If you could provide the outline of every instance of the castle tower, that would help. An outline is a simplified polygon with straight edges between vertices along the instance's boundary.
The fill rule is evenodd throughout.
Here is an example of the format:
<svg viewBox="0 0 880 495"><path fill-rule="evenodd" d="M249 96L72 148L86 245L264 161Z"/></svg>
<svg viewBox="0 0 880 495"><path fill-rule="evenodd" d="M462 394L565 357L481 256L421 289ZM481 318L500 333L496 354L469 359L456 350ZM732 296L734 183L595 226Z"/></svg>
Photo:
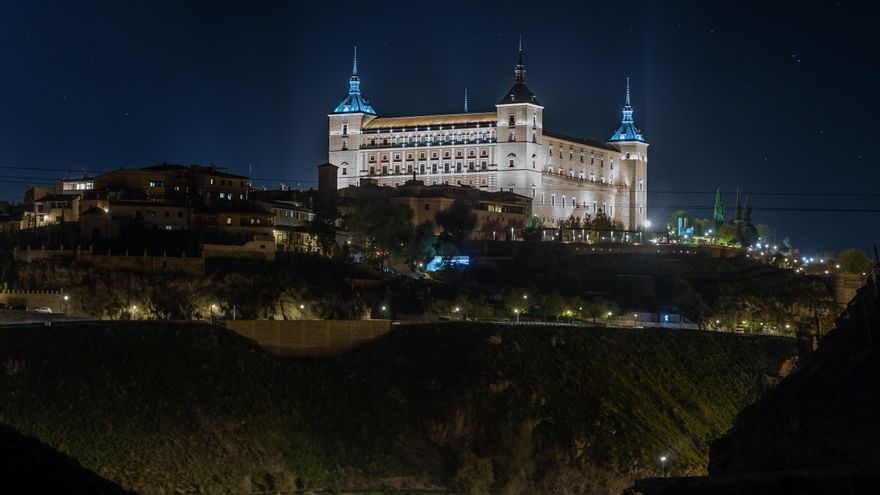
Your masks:
<svg viewBox="0 0 880 495"><path fill-rule="evenodd" d="M621 178L628 189L629 194L622 195L626 198L628 204L621 204L617 207L625 207L628 211L628 219L627 226L630 230L642 227L647 219L647 151L648 145L642 133L636 126L634 122L630 96L630 87L629 78L627 78L625 104L623 108L621 125L608 141L620 151Z"/></svg>
<svg viewBox="0 0 880 495"><path fill-rule="evenodd" d="M541 149L543 138L543 108L535 94L526 86L522 42L520 38L517 62L514 72L514 84L501 100L496 104L497 124L497 148L496 159L499 172L498 188L530 196L536 188L540 188L543 153Z"/></svg>
<svg viewBox="0 0 880 495"><path fill-rule="evenodd" d="M355 46L353 62L352 74L349 80L349 90L347 95L328 116L329 120L329 137L328 162L338 167L337 173L340 187L344 187L350 184L357 184L359 176L366 175L359 150L361 143L361 131L364 125L376 116L376 112L368 103L361 92L360 83L357 67L357 52Z"/></svg>

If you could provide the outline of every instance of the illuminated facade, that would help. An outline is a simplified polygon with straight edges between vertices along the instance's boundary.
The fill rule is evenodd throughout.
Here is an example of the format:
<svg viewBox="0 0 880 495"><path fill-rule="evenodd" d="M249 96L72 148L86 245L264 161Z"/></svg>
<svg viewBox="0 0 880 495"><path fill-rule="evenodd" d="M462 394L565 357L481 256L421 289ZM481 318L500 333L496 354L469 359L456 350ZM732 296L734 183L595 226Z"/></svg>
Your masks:
<svg viewBox="0 0 880 495"><path fill-rule="evenodd" d="M513 86L497 104L494 112L395 117L380 117L362 95L355 57L348 95L329 116L329 162L337 166L338 189L357 184L364 178L376 179L380 185L400 186L415 175L427 185L440 184L468 186L490 191L508 191L532 197L532 214L550 226L574 216L594 215L601 211L623 224L626 229L640 229L647 217L647 142L634 123L628 83L621 125L608 141L574 138L544 130L543 107L525 83L525 69L520 48Z"/></svg>

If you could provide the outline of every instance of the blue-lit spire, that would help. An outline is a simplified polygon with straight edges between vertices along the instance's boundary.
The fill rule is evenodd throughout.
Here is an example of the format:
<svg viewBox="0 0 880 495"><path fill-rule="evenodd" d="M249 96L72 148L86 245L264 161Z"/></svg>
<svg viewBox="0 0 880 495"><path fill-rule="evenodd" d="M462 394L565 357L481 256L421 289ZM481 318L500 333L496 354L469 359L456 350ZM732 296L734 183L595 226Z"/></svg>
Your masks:
<svg viewBox="0 0 880 495"><path fill-rule="evenodd" d="M633 112L630 99L630 85L629 78L627 76L625 105L622 111L622 121L620 127L609 140L610 142L629 141L636 141L645 142L645 138L639 129L634 125Z"/></svg>
<svg viewBox="0 0 880 495"><path fill-rule="evenodd" d="M464 95L464 113L468 113L468 99L467 88L465 88Z"/></svg>
<svg viewBox="0 0 880 495"><path fill-rule="evenodd" d="M354 53L353 62L352 77L357 76L357 50L355 45L354 48Z"/></svg>
<svg viewBox="0 0 880 495"><path fill-rule="evenodd" d="M360 86L360 81L357 72L357 53L355 46L353 60L352 75L349 82L349 89L348 96L335 108L333 113L363 113L376 115L375 111L368 103L361 93Z"/></svg>

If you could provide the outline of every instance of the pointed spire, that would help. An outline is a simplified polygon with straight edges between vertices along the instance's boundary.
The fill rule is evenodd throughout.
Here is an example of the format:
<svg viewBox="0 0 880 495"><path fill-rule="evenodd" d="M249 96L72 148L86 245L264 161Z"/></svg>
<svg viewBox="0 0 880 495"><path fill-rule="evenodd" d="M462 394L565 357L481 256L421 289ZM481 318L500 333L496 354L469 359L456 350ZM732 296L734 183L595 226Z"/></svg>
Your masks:
<svg viewBox="0 0 880 495"><path fill-rule="evenodd" d="M626 79L626 97L625 104L626 106L630 106L630 79L628 76Z"/></svg>
<svg viewBox="0 0 880 495"><path fill-rule="evenodd" d="M348 96L335 108L334 113L354 113L359 112L376 115L375 111L361 95L360 80L357 71L357 49L355 45L354 52L352 70L352 74L349 80L349 87Z"/></svg>
<svg viewBox="0 0 880 495"><path fill-rule="evenodd" d="M467 88L465 88L464 95L464 113L468 113L468 95Z"/></svg>
<svg viewBox="0 0 880 495"><path fill-rule="evenodd" d="M520 33L519 38L519 42L518 49L519 55L518 60L518 64L521 65L523 64L522 59L523 48L522 45L522 36Z"/></svg>
<svg viewBox="0 0 880 495"><path fill-rule="evenodd" d="M626 82L626 90L625 105L622 111L622 123L625 124L629 123L633 123L633 110L630 103L630 81L628 76Z"/></svg>
<svg viewBox="0 0 880 495"><path fill-rule="evenodd" d="M626 83L625 104L622 110L622 116L621 125L617 132L612 137L609 141L638 141L645 142L645 138L639 129L635 126L633 116L633 109L631 105L630 88L630 78L626 77Z"/></svg>
<svg viewBox="0 0 880 495"><path fill-rule="evenodd" d="M515 82L524 82L525 69L524 67L523 58L522 37L520 34L518 57L518 61L515 70Z"/></svg>
<svg viewBox="0 0 880 495"><path fill-rule="evenodd" d="M352 76L357 76L357 48L355 44L354 48L353 67L352 72Z"/></svg>

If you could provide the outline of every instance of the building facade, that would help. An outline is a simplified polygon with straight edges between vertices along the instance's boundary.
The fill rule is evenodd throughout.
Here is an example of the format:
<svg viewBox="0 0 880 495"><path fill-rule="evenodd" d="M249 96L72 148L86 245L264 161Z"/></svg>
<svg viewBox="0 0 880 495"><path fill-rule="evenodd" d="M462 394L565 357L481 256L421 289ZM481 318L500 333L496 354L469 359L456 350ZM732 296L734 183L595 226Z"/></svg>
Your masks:
<svg viewBox="0 0 880 495"><path fill-rule="evenodd" d="M337 167L337 188L359 185L361 178L375 178L380 185L399 186L415 176L428 185L463 185L490 191L507 191L532 198L532 214L549 226L573 217L594 216L601 212L622 223L625 229L640 229L647 218L647 142L634 123L627 79L626 99L620 128L606 141L570 137L544 129L544 108L525 82L525 70L521 46L513 86L490 112L398 117L380 117L362 95L355 57L348 95L329 115L329 162Z"/></svg>

